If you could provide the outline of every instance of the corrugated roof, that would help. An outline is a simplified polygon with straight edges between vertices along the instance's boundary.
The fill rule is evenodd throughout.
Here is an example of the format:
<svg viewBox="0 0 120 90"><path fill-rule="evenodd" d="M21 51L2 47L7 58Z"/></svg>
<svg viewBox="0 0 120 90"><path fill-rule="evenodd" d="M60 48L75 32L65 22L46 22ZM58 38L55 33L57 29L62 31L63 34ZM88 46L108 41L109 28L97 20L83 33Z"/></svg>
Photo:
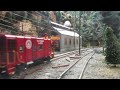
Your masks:
<svg viewBox="0 0 120 90"><path fill-rule="evenodd" d="M63 29L54 27L52 27L60 33L64 35L74 36L74 34L77 38L79 35L79 34L72 32L74 31L70 31Z"/></svg>

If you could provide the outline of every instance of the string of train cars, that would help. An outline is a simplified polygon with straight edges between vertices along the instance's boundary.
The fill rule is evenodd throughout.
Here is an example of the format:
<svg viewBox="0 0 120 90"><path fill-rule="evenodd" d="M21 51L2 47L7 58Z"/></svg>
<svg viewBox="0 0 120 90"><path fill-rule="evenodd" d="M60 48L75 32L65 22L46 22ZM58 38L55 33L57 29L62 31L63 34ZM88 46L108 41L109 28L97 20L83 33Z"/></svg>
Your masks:
<svg viewBox="0 0 120 90"><path fill-rule="evenodd" d="M25 66L30 63L33 62L40 62L42 60L50 61L50 59L54 57L54 53L53 49L52 40L48 38L44 37L41 38L35 37L22 36L10 35L0 34L0 73L6 73L7 75L11 75L15 74L16 68L23 66Z"/></svg>

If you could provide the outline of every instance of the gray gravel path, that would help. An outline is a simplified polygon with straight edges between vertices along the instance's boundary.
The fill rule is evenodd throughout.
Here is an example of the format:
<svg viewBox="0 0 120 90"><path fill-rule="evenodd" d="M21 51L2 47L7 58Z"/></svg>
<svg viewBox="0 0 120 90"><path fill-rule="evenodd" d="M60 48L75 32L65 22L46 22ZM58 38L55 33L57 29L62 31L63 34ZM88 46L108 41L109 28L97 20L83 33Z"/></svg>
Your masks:
<svg viewBox="0 0 120 90"><path fill-rule="evenodd" d="M119 64L117 68L110 67L104 62L105 56L103 56L101 52L102 50L102 48L98 48L96 49L96 53L93 57L89 62L83 75L82 79L120 79L120 67ZM76 61L78 59L70 59L70 62L69 62L66 60L65 59L67 58L63 58L52 62L48 64L47 63L42 65L40 66L42 66L42 70L39 70L31 74L26 76L25 79L55 79L66 69ZM85 64L86 60L91 56L87 55L89 56L84 58L79 62L80 63L76 65L76 69L73 69L75 70L69 72L68 75L69 73L68 78L66 75L65 79L78 79L76 78L80 76L79 75L82 69ZM64 65L66 64L69 64L69 66L56 68L52 68L53 66Z"/></svg>

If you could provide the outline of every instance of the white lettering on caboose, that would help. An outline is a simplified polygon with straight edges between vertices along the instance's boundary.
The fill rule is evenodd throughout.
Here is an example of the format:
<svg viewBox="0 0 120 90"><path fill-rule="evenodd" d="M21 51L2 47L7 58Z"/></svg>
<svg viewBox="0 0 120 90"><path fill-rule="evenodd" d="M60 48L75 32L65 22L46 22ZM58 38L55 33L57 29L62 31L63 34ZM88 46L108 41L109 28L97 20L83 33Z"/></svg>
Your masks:
<svg viewBox="0 0 120 90"><path fill-rule="evenodd" d="M44 40L37 40L38 44L43 44Z"/></svg>

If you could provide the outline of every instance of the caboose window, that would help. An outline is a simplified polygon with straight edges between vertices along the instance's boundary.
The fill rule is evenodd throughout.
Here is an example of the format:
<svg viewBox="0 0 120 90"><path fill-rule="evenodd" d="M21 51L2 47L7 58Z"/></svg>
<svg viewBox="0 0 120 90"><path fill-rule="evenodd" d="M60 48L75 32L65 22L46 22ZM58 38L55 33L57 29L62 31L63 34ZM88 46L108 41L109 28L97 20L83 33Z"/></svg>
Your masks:
<svg viewBox="0 0 120 90"><path fill-rule="evenodd" d="M40 45L39 48L39 50L43 49L43 45Z"/></svg>
<svg viewBox="0 0 120 90"><path fill-rule="evenodd" d="M20 52L24 52L24 47L22 46L20 46L19 49Z"/></svg>

